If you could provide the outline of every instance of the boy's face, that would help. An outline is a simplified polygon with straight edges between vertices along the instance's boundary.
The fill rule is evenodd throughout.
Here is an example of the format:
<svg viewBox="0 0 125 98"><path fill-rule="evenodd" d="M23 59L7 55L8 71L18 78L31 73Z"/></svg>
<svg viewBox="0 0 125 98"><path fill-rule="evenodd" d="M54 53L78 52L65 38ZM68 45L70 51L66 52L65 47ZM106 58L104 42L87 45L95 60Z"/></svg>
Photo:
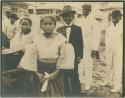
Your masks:
<svg viewBox="0 0 125 98"><path fill-rule="evenodd" d="M49 33L47 34L53 33L54 29L55 29L55 25L54 21L48 18L46 18L41 24L40 23L41 27L45 33Z"/></svg>
<svg viewBox="0 0 125 98"><path fill-rule="evenodd" d="M83 13L84 16L88 16L90 14L91 10L91 8L84 8L82 9Z"/></svg>
<svg viewBox="0 0 125 98"><path fill-rule="evenodd" d="M114 23L118 23L121 18L121 16L112 16L112 22Z"/></svg>
<svg viewBox="0 0 125 98"><path fill-rule="evenodd" d="M31 30L31 26L28 20L24 19L23 21L22 19L21 26L21 30L24 34L28 34Z"/></svg>
<svg viewBox="0 0 125 98"><path fill-rule="evenodd" d="M74 19L74 15L72 14L67 14L63 16L63 21L64 19L65 23L69 25L72 21Z"/></svg>

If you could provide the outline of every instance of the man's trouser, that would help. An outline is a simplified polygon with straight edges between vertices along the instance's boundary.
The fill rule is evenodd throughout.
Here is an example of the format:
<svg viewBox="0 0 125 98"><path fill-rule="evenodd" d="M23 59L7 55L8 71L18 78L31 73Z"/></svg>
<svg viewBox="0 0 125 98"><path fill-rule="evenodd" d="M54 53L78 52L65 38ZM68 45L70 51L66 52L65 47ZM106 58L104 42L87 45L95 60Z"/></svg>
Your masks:
<svg viewBox="0 0 125 98"><path fill-rule="evenodd" d="M72 97L70 96L75 97L77 96L77 97L81 96L81 88L79 79L78 70L78 64L75 64L75 68L72 70L64 70L64 95L67 97Z"/></svg>
<svg viewBox="0 0 125 98"><path fill-rule="evenodd" d="M118 87L119 89L121 87L122 79L122 58L123 60L122 55L122 47L121 43L113 46L111 47L113 48L108 49L106 52L106 65L107 63L106 69L106 73L105 82L110 83L108 84L113 84L114 87Z"/></svg>
<svg viewBox="0 0 125 98"><path fill-rule="evenodd" d="M80 65L79 68L80 78L80 82L83 83L87 86L91 86L92 76L93 69L92 71L93 67L93 60L91 56L91 50L88 38L87 38L85 39L84 40L84 48L83 61L83 65Z"/></svg>

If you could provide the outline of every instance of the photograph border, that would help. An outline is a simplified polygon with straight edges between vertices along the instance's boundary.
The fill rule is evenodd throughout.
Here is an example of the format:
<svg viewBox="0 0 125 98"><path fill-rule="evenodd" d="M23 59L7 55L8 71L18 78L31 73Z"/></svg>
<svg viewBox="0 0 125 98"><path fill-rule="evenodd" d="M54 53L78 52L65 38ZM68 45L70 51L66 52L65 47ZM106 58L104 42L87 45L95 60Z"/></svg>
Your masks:
<svg viewBox="0 0 125 98"><path fill-rule="evenodd" d="M125 45L125 39L124 38L125 34L124 36L125 30L124 26L125 28L124 24L125 26L125 19L124 21L125 17L124 19L125 15L125 12L124 14L125 8L125 4L124 0L2 0L0 4L1 6L0 15L1 19L0 17L1 20L0 29L2 32L2 3L5 2L58 2L56 3L61 2L123 2L123 78L122 76L123 80L122 83L123 81L123 94L122 92L123 95L121 96L125 97L125 60L124 62L125 58L125 56L124 58L125 54L125 50L124 52L125 47L124 43ZM2 74L1 75L0 79L1 79L0 83L0 86L3 86L1 85L2 81L2 78L1 80L2 76ZM2 58L0 54L0 63L2 63ZM0 69L1 74L2 72L2 66L1 64ZM2 87L0 90L1 94L1 98L2 96L2 89L1 91ZM0 40L2 41L2 36ZM2 49L2 46L1 47Z"/></svg>

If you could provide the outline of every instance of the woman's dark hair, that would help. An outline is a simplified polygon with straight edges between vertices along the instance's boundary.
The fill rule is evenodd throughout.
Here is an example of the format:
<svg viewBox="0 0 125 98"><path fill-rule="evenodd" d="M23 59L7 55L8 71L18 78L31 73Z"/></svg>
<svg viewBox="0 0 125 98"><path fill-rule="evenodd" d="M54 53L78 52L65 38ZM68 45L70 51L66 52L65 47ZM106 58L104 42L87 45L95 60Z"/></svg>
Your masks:
<svg viewBox="0 0 125 98"><path fill-rule="evenodd" d="M20 25L23 20L28 20L30 24L31 27L32 23L32 20L29 18L22 18L20 21Z"/></svg>
<svg viewBox="0 0 125 98"><path fill-rule="evenodd" d="M40 27L41 25L45 20L49 18L50 19L53 21L55 26L56 26L56 19L52 16L46 16L40 19Z"/></svg>

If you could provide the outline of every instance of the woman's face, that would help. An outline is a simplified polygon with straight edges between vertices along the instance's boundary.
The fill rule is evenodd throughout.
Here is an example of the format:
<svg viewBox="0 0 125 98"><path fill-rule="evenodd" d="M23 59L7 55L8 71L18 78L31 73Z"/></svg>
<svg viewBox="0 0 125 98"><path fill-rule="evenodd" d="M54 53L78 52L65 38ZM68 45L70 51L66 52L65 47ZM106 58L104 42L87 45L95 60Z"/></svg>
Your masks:
<svg viewBox="0 0 125 98"><path fill-rule="evenodd" d="M48 18L45 18L47 19L43 19L45 20L40 24L42 29L43 29L44 32L49 34L53 33L54 29L55 29L55 25L54 21Z"/></svg>
<svg viewBox="0 0 125 98"><path fill-rule="evenodd" d="M30 33L31 29L31 26L29 21L25 19L23 21L22 19L21 25L21 29L22 33L26 34Z"/></svg>

